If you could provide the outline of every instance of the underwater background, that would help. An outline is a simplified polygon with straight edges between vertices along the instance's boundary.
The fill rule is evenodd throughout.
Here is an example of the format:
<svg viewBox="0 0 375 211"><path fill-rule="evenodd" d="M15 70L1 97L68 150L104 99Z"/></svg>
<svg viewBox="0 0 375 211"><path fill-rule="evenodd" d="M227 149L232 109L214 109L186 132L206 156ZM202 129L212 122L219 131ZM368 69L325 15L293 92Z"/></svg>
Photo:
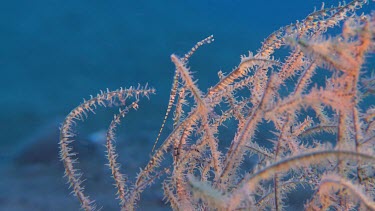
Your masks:
<svg viewBox="0 0 375 211"><path fill-rule="evenodd" d="M142 99L138 112L131 112L119 129L118 139L119 159L123 164L122 172L127 173L132 180L139 168L145 166L163 119L173 78L174 66L169 59L172 53L182 56L197 42L213 33L216 42L200 48L190 60L189 65L203 92L218 81L217 72L221 70L227 73L240 62L240 55L256 51L267 36L284 25L303 19L316 8L321 8L322 1L280 0L255 1L245 0L140 1L110 0L106 1L90 0L64 0L18 0L4 1L0 2L0 167L0 210L79 210L78 200L71 194L63 174L63 167L58 158L58 129L65 116L79 103L102 90L148 84L157 90L149 99ZM80 154L83 172L87 178L86 189L104 210L117 210L118 206L109 170L105 164L103 136L116 109L99 109L96 115L92 115L78 127L77 149ZM169 206L164 204L162 192L159 185L154 185L142 195L140 210L168 210ZM337 5L338 1L325 1L326 6ZM360 11L368 11L375 8L373 3ZM171 124L167 124L163 137L171 130ZM374 70L374 58L371 63L369 70Z"/></svg>

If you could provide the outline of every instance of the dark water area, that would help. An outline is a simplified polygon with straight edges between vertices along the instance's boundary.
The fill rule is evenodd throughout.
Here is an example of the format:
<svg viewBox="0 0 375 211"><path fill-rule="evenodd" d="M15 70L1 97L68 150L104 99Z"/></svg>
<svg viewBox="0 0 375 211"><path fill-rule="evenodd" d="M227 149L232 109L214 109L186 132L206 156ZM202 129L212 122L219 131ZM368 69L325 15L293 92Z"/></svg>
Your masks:
<svg viewBox="0 0 375 211"><path fill-rule="evenodd" d="M213 34L216 42L201 48L194 54L189 63L200 88L204 91L217 82L217 72L221 70L228 73L240 60L240 55L256 51L267 36L280 27L302 19L316 7L320 9L321 1L247 1L243 0L201 1L128 1L113 0L109 1L85 0L79 1L14 0L0 2L0 162L2 167L0 171L0 210L79 210L78 201L70 194L63 175L62 165L58 160L58 129L65 116L84 99L96 94L101 90L149 84L158 91L148 99L142 99L139 110L131 113L120 128L118 145L120 157L130 178L134 177L139 168L145 165L165 113L173 77L174 67L169 57L173 53L182 56L198 41ZM104 147L95 141L100 138L112 118L114 110L99 109L96 115L92 115L78 129L81 142L77 144L83 169L88 178L87 191L103 206L103 210L118 210L109 171L105 165ZM169 209L162 200L164 195L154 186L142 196L141 210ZM337 5L336 0L325 1L326 5ZM370 4L366 10L374 9L374 4ZM171 126L167 126L165 133L171 130Z"/></svg>

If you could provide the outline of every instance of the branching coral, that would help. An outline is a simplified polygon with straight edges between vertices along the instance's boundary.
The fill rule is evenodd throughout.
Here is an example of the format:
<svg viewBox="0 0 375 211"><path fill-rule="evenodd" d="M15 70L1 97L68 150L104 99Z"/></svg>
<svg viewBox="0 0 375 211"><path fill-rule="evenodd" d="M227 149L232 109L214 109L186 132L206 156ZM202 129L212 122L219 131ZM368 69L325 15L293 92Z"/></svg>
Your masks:
<svg viewBox="0 0 375 211"><path fill-rule="evenodd" d="M176 68L168 107L162 129L170 112L174 111L173 130L159 146L155 143L152 157L138 175L134 184L129 184L120 170L113 142L117 125L130 109L136 109L141 96L148 96L155 91L147 86L103 92L78 106L67 116L62 126L60 136L60 155L65 167L65 174L84 210L94 210L93 202L83 193L81 174L74 167L76 155L70 145L75 136L73 129L77 121L82 120L98 106L120 106L124 107L114 118L107 132L107 155L122 210L134 210L141 194L157 177L169 173L163 184L165 197L174 210L226 210L247 209L256 210L269 208L279 210L286 206L284 198L300 184L309 184L314 192L305 206L308 210L332 209L351 210L361 208L374 209L375 125L375 114L373 105L364 111L359 102L373 96L374 77L365 78L363 68L367 54L375 50L375 14L357 16L354 12L369 2L365 0L356 0L346 4L341 4L336 7L322 8L310 14L303 20L281 28L270 35L256 54L242 55L240 64L227 75L219 71L219 81L205 93L198 86L188 65L189 58L199 47L213 41L212 35L201 41L182 57L170 56ZM219 149L221 126L227 122L236 123L235 135L227 150ZM267 148L257 141L257 131L265 121L273 126L272 130L261 132L270 134L273 147ZM290 45L290 54L284 59L275 59L275 52L283 45ZM342 33L334 37L326 38L327 29L343 24ZM325 84L319 87L314 86L314 77L318 72L326 77ZM256 157L256 167L249 169L242 163L250 156ZM334 134L335 139L329 143L319 138L321 133ZM161 165L161 161L170 154L174 162L168 166ZM294 84L285 88L293 80Z"/></svg>

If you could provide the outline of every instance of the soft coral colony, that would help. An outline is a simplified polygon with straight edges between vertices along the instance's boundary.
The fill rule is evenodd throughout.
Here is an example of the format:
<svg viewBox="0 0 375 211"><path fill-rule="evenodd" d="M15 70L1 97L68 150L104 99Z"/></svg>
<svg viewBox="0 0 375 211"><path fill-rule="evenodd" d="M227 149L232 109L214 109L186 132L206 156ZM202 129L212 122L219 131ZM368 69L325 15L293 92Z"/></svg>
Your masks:
<svg viewBox="0 0 375 211"><path fill-rule="evenodd" d="M121 210L134 210L142 192L158 178L164 178L162 184L166 200L174 210L260 210L269 209L282 210L287 204L285 198L299 186L309 186L312 195L305 205L305 210L375 210L375 177L374 173L375 155L375 107L361 103L374 97L375 79L364 71L365 58L375 49L375 13L356 15L356 11L370 2L359 0L329 8L321 8L308 15L305 19L281 28L265 39L257 53L242 56L240 64L227 74L219 72L218 82L205 93L199 89L188 66L188 60L199 47L213 41L212 35L199 42L184 56L171 55L171 59L176 66L166 117L173 111L173 131L157 146L148 163L139 173L133 184L127 181L119 166L114 144L116 128L130 110L137 109L140 98L155 93L154 89L140 86L103 92L85 101L70 112L63 123L60 135L60 157L64 164L66 176L83 209L88 210L96 209L94 203L83 191L81 172L75 168L77 157L71 145L75 137L74 126L99 106L121 106L120 110L109 125L106 144L108 162L117 191ZM233 139L227 147L220 147L219 135L224 124L229 122L236 125ZM266 147L259 138L257 130L265 123L273 126L268 132L262 129L262 133L268 133L273 147ZM290 46L290 53L283 59L275 59L275 51L286 45ZM327 38L327 30L342 25L342 34ZM257 161L255 167L250 168L242 163L251 157ZM324 83L318 87L315 80L318 73L326 78ZM169 164L161 163L167 155L174 161ZM322 134L330 134L331 141L324 140Z"/></svg>

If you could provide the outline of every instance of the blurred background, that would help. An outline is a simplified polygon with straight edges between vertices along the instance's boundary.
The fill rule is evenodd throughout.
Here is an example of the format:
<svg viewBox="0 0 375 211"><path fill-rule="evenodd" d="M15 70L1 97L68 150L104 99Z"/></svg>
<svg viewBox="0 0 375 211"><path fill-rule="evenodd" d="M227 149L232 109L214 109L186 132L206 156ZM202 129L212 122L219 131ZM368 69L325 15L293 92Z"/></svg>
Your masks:
<svg viewBox="0 0 375 211"><path fill-rule="evenodd" d="M139 111L131 112L119 129L118 140L119 159L123 164L123 170L133 179L138 170L145 165L165 113L174 70L170 58L170 54L184 55L195 43L212 34L215 36L215 42L201 48L194 54L189 63L200 88L204 91L217 82L217 72L221 70L228 73L240 60L240 55L256 51L267 36L280 27L302 19L316 7L321 8L321 1L274 0L262 1L235 0L205 1L141 1L111 0L107 1L87 0L47 0L15 0L0 2L0 179L0 210L79 210L78 200L71 195L63 175L62 165L58 159L58 143L59 127L65 116L85 98L97 94L100 90L148 84L157 90L157 94L141 101ZM86 189L104 210L118 210L110 173L105 164L103 136L116 109L99 109L96 115L92 115L77 128L79 141L75 144L81 156L81 166L87 178ZM163 200L163 195L159 185L153 185L142 197L140 210L169 209ZM337 1L325 1L326 6L337 5ZM165 136L172 126L166 126Z"/></svg>

